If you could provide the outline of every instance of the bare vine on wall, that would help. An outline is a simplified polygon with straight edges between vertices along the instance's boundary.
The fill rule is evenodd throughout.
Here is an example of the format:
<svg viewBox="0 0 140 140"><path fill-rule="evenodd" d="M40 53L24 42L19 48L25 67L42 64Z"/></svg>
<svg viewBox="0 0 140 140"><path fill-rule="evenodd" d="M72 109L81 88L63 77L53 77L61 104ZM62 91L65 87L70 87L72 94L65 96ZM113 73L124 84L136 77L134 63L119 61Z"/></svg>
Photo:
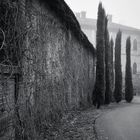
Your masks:
<svg viewBox="0 0 140 140"><path fill-rule="evenodd" d="M38 140L41 134L41 138L43 135L44 129L48 129L48 125L49 121L44 114L44 116L39 112L42 102L38 103L34 108L32 104L36 99L39 100L39 94L46 89L45 71L44 71L43 67L45 67L46 60L41 51L39 50L42 45L38 44L44 41L40 36L40 31L37 31L37 29L33 23L36 23L36 15L29 15L25 18L32 18L27 20L29 25L20 25L24 23L22 23L20 17L19 17L21 10L16 3L11 0L0 0L0 71L1 81L0 86L2 85L3 89L2 90L2 94L4 98L4 105L8 106L9 109L3 110L7 115L6 119L10 118L9 120L5 120L2 126L4 126L0 132L4 132L7 131L7 127L12 127L14 131L8 135L7 139L22 140L27 140L29 139ZM26 111L21 111L24 113L24 117L21 118L20 113L20 110L23 109L22 106L23 105L20 101L18 93L18 85L16 85L15 90L16 91L15 96L14 106L12 109L9 103L6 99L8 98L6 94L9 79L14 78L15 82L19 83L19 79L18 74L14 72L15 67L17 67L26 70L22 74L24 78L22 81L25 99L25 103ZM10 68L8 75L9 76L5 75L5 71L2 67L6 67ZM28 68L21 68L26 66L26 65L22 66L22 61L24 58ZM27 44L22 48L24 41L30 44ZM42 61L43 65L40 66L40 58ZM54 111L50 109L50 115ZM73 78L71 73L67 74ZM13 120L12 119L11 115L15 116ZM13 122L7 125L6 122L11 122ZM37 12L37 8L33 10ZM35 129L36 129L38 133L37 135ZM35 46L40 46L38 48ZM0 118L1 120L1 115Z"/></svg>
<svg viewBox="0 0 140 140"><path fill-rule="evenodd" d="M0 86L1 90L0 97L1 100L0 105L1 103L0 110L0 137L4 135L7 131L8 129L17 127L20 131L20 128L19 123L15 123L13 118L17 118L20 119L18 115L18 106L17 102L12 103L13 106L11 106L11 102L10 100L11 98L7 90L8 90L9 86L8 84L10 79L14 79L18 72L16 73L15 74L15 69L21 67L21 62L23 51L21 45L22 47L23 40L25 35L27 31L25 29L23 33L21 29L20 30L19 22L18 17L19 19L19 10L18 5L10 0L1 0L0 3ZM7 136L6 134L7 139L13 139L14 135L14 128ZM19 96L16 93L15 96ZM19 97L14 97L17 98Z"/></svg>
<svg viewBox="0 0 140 140"><path fill-rule="evenodd" d="M21 140L27 139L25 135L29 135L30 138L30 128L26 127L26 119L28 118L19 118L21 117L19 111L22 108L18 97L18 91L19 85L16 85L15 88L14 102L14 106L12 108L8 101L9 95L7 94L8 84L9 80L14 78L17 83L19 84L19 77L19 73L15 73L15 67L17 68L21 68L22 70L22 63L23 58L26 59L28 64L34 65L33 62L32 57L34 52L33 52L32 48L22 48L25 37L30 31L32 25L27 27L26 25L20 25L22 24L19 15L21 14L20 12L18 3L14 2L10 0L1 0L0 3L0 79L0 87L2 87L2 100L3 106L0 111L0 125L2 126L0 129L0 137L4 135L11 126L13 128L11 132L7 136L6 134L7 139L12 140L12 139L17 140ZM23 85L27 86L25 90L32 90L34 86L31 81L33 79L25 79L25 81L21 81L27 83ZM30 95L24 95L27 96L26 101L26 106L28 106L28 110L30 113L30 103L31 95L32 95L29 91ZM5 75L5 67L9 69L8 75ZM41 75L40 71L35 69L33 72L35 71L39 73ZM30 77L28 72L27 72L25 77ZM28 91L27 92L25 91L25 94L28 94ZM2 121L2 116L4 116L4 118ZM2 114L6 114L6 118L4 115ZM27 129L28 130L25 130L25 126ZM33 39L34 41L34 37L33 35ZM29 126L33 126L32 124Z"/></svg>

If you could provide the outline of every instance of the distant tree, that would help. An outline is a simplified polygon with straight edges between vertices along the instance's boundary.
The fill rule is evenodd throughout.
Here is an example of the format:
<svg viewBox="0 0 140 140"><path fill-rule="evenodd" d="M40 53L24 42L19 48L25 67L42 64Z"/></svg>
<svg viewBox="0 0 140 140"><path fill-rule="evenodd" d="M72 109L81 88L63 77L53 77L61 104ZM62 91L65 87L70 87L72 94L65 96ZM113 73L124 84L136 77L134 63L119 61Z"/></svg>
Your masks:
<svg viewBox="0 0 140 140"><path fill-rule="evenodd" d="M122 34L120 30L119 30L116 37L115 46L115 85L114 96L115 100L117 103L121 101L122 99L122 78L121 63L121 38Z"/></svg>
<svg viewBox="0 0 140 140"><path fill-rule="evenodd" d="M113 101L113 97L114 85L114 69L113 56L113 47L114 45L113 38L111 38L110 43L110 51L111 49L110 54L110 72L111 70L110 75L110 83L111 85L110 84L111 88L111 101Z"/></svg>
<svg viewBox="0 0 140 140"><path fill-rule="evenodd" d="M104 104L105 92L105 43L104 39L105 25L105 11L103 7L102 8L102 3L99 3L98 12L97 26L96 41L96 53L97 57L96 66L96 78L95 87L93 93L93 98L92 98L94 106L95 105L97 105L97 108L100 108L100 105Z"/></svg>
<svg viewBox="0 0 140 140"><path fill-rule="evenodd" d="M131 44L130 37L128 37L126 41L126 62L125 77L125 100L130 103L132 101L133 97L133 86L132 79L131 64Z"/></svg>
<svg viewBox="0 0 140 140"><path fill-rule="evenodd" d="M105 22L105 32L104 36L105 40L105 75L106 79L105 77L106 81L106 85L105 96L105 104L109 104L111 100L111 80L110 82L111 78L111 72L110 74L111 70L110 63L111 62L110 58L111 52L109 40L108 24L108 20L106 15Z"/></svg>

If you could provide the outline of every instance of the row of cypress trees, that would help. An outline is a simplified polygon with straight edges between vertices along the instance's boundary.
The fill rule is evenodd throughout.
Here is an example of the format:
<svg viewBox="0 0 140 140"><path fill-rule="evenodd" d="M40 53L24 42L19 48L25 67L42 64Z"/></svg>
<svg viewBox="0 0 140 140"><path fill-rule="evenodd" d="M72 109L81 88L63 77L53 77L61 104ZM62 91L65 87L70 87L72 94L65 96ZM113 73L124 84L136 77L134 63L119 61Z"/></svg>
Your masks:
<svg viewBox="0 0 140 140"><path fill-rule="evenodd" d="M120 30L118 32L116 36L115 45L115 68L113 65L113 48L114 44L113 39L110 40L109 36L108 25L108 21L104 8L102 7L102 3L99 3L98 12L97 24L96 41L96 52L97 56L96 67L96 80L94 89L93 94L93 104L98 107L99 109L100 105L107 104L109 104L114 98L117 103L121 101L122 99L122 80L121 61L121 40L122 34ZM130 52L131 48L131 44L130 37L128 37L126 44L126 64L125 89L125 98L127 102L131 102L133 98L133 86L132 82L131 65L131 54ZM115 69L115 79L114 76L114 67ZM115 89L114 86L114 80L115 82Z"/></svg>

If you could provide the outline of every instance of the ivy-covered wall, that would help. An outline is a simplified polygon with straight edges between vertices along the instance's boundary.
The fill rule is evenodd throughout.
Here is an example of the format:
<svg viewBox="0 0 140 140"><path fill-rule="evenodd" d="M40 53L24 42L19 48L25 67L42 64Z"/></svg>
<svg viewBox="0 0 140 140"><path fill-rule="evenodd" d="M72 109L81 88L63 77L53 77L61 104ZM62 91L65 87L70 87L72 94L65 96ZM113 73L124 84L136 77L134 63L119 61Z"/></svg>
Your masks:
<svg viewBox="0 0 140 140"><path fill-rule="evenodd" d="M20 97L22 97L22 104L26 103L26 112L28 110L36 121L36 126L41 125L44 120L46 121L50 120L54 121L63 115L63 112L72 109L76 109L82 107L87 107L91 105L91 100L92 92L94 87L95 73L95 52L90 51L94 49L87 46L77 39L73 33L73 31L64 27L62 23L56 15L50 9L45 7L37 2L32 2L28 1L25 5L25 19L28 30L23 46L25 49L24 55L22 63L22 83L20 91ZM26 102L23 101L23 95L25 100ZM87 38L84 39L88 42ZM40 116L41 120L38 120Z"/></svg>

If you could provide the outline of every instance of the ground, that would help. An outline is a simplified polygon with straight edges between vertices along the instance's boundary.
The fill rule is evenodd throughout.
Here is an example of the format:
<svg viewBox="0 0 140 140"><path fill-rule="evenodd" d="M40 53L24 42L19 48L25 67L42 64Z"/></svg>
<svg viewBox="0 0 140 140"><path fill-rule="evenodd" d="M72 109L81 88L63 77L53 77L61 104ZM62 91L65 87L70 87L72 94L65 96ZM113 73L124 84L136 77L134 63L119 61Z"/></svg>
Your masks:
<svg viewBox="0 0 140 140"><path fill-rule="evenodd" d="M65 115L61 121L61 126L59 123L59 127L57 127L56 131L53 131L53 136L51 133L51 137L49 136L48 140L139 140L140 138L140 97L135 97L132 103L127 103L124 101L118 104L116 103L112 103L108 106L104 106L100 109L98 110L93 107L87 110L72 112L68 113L70 114Z"/></svg>
<svg viewBox="0 0 140 140"><path fill-rule="evenodd" d="M140 97L135 97L132 103L127 103L124 101L118 104L116 103L111 103L111 104L107 106L102 106L99 110L94 107L88 108L90 109L81 110L69 111L71 112L65 114L62 118L60 122L53 125L50 124L48 127L48 130L44 130L46 131L46 136L47 136L45 140L140 140ZM2 140L6 140L8 139L4 139Z"/></svg>
<svg viewBox="0 0 140 140"><path fill-rule="evenodd" d="M102 116L99 117L96 122L96 130L98 134L98 140L140 140L140 97L135 97L132 103L127 103L123 102L117 105L113 110L109 110L103 113Z"/></svg>
<svg viewBox="0 0 140 140"><path fill-rule="evenodd" d="M52 130L50 134L48 134L48 138L45 139L48 140L97 140L97 136L95 128L95 122L97 118L98 118L101 113L101 110L96 110L95 107L93 107L86 110L76 111L70 112L63 117L60 123L56 126L55 127L55 132L53 128L52 127L53 132Z"/></svg>

